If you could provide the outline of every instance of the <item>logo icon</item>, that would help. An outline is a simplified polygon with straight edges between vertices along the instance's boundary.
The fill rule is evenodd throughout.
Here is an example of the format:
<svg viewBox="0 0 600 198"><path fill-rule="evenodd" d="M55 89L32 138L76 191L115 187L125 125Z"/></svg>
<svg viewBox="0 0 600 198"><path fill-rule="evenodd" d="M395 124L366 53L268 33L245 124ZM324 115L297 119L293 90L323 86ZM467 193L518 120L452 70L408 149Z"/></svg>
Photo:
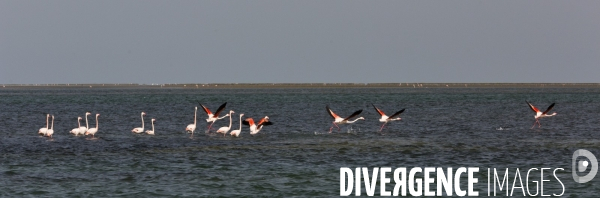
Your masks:
<svg viewBox="0 0 600 198"><path fill-rule="evenodd" d="M581 183L585 183L591 181L595 176L598 170L598 162L596 158L590 151L583 149L579 149L574 152L572 159L572 175L575 182ZM591 167L592 166L590 171L587 175L583 176L579 176L576 172L585 172L590 164L588 163L591 163ZM590 162L583 160L577 160L578 157L586 157Z"/></svg>

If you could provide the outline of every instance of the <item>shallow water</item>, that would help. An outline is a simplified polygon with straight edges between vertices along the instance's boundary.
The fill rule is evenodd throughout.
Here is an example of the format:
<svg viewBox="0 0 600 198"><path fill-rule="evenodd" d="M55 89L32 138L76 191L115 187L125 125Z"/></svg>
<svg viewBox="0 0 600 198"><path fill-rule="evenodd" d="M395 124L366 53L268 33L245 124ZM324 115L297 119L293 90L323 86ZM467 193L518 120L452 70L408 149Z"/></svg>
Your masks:
<svg viewBox="0 0 600 198"><path fill-rule="evenodd" d="M311 88L307 89L8 89L0 90L0 196L224 196L247 195L270 196L338 196L340 187L339 167L480 167L479 183L476 187L481 195L487 195L486 168L520 168L523 175L528 168L565 168L557 174L565 186L565 196L594 197L600 190L600 177L585 184L576 184L571 177L571 156L576 149L587 149L596 154L600 154L599 124L597 115L600 110L600 89L561 88L556 89L454 88L447 89L373 88L326 89ZM206 133L206 115L199 108L197 130L192 139L184 130L187 124L193 123L194 106L198 106L197 100L214 110L224 102L228 102L227 108L235 111L232 129L239 128L239 112L256 119L268 115L275 125L267 126L258 134L251 137L245 127L240 138ZM100 113L97 139L71 136L68 132L77 126L77 118L87 112ZM365 120L351 125L342 125L341 130L327 133L332 121L324 109L327 104L342 117L360 109ZM542 128L529 129L534 121L532 111L526 106L525 99L542 109L555 102L556 117L541 119ZM371 103L389 114L404 108L403 120L386 125L382 132L377 132L381 125ZM45 125L45 113L55 114L55 133L53 139L37 136L37 130ZM150 129L150 119L155 118L156 135L132 134L130 130L141 125L140 111L146 111L145 128ZM551 182L543 190L552 193L561 193L561 186ZM216 121L215 128L228 125L229 119ZM89 116L90 126L95 126L94 116Z"/></svg>

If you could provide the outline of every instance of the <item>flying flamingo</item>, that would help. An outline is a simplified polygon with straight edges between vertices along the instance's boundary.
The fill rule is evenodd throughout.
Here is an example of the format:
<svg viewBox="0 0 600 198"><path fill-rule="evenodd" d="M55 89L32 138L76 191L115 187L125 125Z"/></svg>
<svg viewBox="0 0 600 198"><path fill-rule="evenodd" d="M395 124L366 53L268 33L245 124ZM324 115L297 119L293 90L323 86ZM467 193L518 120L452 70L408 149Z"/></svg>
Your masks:
<svg viewBox="0 0 600 198"><path fill-rule="evenodd" d="M95 136L95 134L98 130L98 116L101 114L96 114L96 126L95 128L91 128L86 131L85 135L87 135L91 134L93 137L91 138L95 138L94 134Z"/></svg>
<svg viewBox="0 0 600 198"><path fill-rule="evenodd" d="M214 114L206 107L199 102L198 103L203 109L206 113L208 117L206 120L208 122L212 122L208 127L207 131L211 131L210 130L212 126L217 120L222 119L230 115L228 114L222 117L218 117L221 112L223 111L226 106L227 102L226 102L220 106Z"/></svg>
<svg viewBox="0 0 600 198"><path fill-rule="evenodd" d="M399 120L401 120L401 118L400 117L394 118L394 117L398 116L406 110L404 109L403 109L399 111L388 117L387 115L373 104L372 105L375 109L381 116L381 117L379 120L379 121L384 123L381 127L379 131L381 131L387 122Z"/></svg>
<svg viewBox="0 0 600 198"><path fill-rule="evenodd" d="M42 128L39 129L38 134L43 135L43 137L46 133L48 129L49 125L49 120L50 114L47 114L46 125L46 127Z"/></svg>
<svg viewBox="0 0 600 198"><path fill-rule="evenodd" d="M215 132L219 133L223 133L224 135L224 137L229 130L230 130L232 123L232 116L234 113L233 109L232 111L231 109L227 115L229 115L230 121L230 123L228 127L221 127Z"/></svg>
<svg viewBox="0 0 600 198"><path fill-rule="evenodd" d="M193 137L193 133L196 127L196 123L197 107L195 107L194 122L193 124L189 124L186 128L185 130L190 132L190 134L191 132Z"/></svg>
<svg viewBox="0 0 600 198"><path fill-rule="evenodd" d="M81 127L81 123L79 122L83 119L80 117L78 117L78 127L71 130L70 133L71 133L77 136L79 133Z"/></svg>
<svg viewBox="0 0 600 198"><path fill-rule="evenodd" d="M242 126L242 122L241 118L245 115L243 114L244 113L240 114L240 125L239 130L234 130L230 132L231 137L232 136L239 137L239 136L241 132Z"/></svg>
<svg viewBox="0 0 600 198"><path fill-rule="evenodd" d="M349 116L345 118L343 118L334 113L329 107L330 106L326 106L326 108L330 116L334 118L333 124L330 129L329 133L331 133L333 126L336 126L340 131L340 126L339 128L338 124L350 124L355 122L358 120L364 120L364 118L362 117L360 117L354 120L350 121L349 119L350 119L359 115L362 111L362 109L355 112Z"/></svg>
<svg viewBox="0 0 600 198"><path fill-rule="evenodd" d="M242 123L245 125L249 125L250 133L252 135L256 134L261 130L264 125L272 125L273 123L269 121L269 117L267 116L263 117L258 123L255 124L253 119L252 118L248 118L243 121Z"/></svg>
<svg viewBox="0 0 600 198"><path fill-rule="evenodd" d="M551 114L546 114L554 107L555 103L553 103L545 110L547 111L542 112L530 103L527 101L526 101L530 108L536 113L535 117L534 115L535 121L532 127L533 129L536 123L537 125L538 123L538 128L541 128L541 125L539 121L540 118L549 117L556 115L557 113L555 112Z"/></svg>
<svg viewBox="0 0 600 198"><path fill-rule="evenodd" d="M80 135L84 135L85 133L89 128L88 121L88 115L92 115L91 114L90 112L86 112L85 114L86 120L86 125L85 127L81 126L79 129L79 133Z"/></svg>
<svg viewBox="0 0 600 198"><path fill-rule="evenodd" d="M47 130L46 135L47 137L48 135L51 139L54 132L53 127L54 117L52 114L52 121L51 128Z"/></svg>
<svg viewBox="0 0 600 198"><path fill-rule="evenodd" d="M140 127L132 129L132 132L139 133L143 133L144 131L144 121L143 116L147 114L145 112L141 112L142 127Z"/></svg>
<svg viewBox="0 0 600 198"><path fill-rule="evenodd" d="M155 129L154 131L154 124L155 120L153 117L151 120L152 128L152 130L146 130L146 133L150 135L154 135L155 133L154 134Z"/></svg>

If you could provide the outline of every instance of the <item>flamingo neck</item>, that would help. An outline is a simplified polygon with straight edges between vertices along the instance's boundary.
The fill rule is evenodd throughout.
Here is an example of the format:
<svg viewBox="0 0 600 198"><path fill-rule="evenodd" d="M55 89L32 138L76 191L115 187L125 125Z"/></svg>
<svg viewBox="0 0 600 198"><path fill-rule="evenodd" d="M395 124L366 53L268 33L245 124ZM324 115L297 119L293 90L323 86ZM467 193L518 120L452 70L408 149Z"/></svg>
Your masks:
<svg viewBox="0 0 600 198"><path fill-rule="evenodd" d="M49 116L47 116L47 121L46 119L47 124L46 129L48 129L49 125Z"/></svg>
<svg viewBox="0 0 600 198"><path fill-rule="evenodd" d="M143 113L141 114L142 126L142 131L144 127L144 124Z"/></svg>
<svg viewBox="0 0 600 198"><path fill-rule="evenodd" d="M96 129L98 129L98 114L96 117Z"/></svg>
<svg viewBox="0 0 600 198"><path fill-rule="evenodd" d="M352 121L347 121L347 123L353 123L357 121L357 120L364 119L362 117L360 118L358 118Z"/></svg>
<svg viewBox="0 0 600 198"><path fill-rule="evenodd" d="M152 130L154 133L154 122L152 122Z"/></svg>
<svg viewBox="0 0 600 198"><path fill-rule="evenodd" d="M81 127L81 122L80 124L81 119L78 119L78 126Z"/></svg>
<svg viewBox="0 0 600 198"><path fill-rule="evenodd" d="M229 118L230 116L230 121L229 128L231 128L232 122L231 112L230 114Z"/></svg>
<svg viewBox="0 0 600 198"><path fill-rule="evenodd" d="M195 108L194 122L194 127L196 124L196 120L197 108Z"/></svg>
<svg viewBox="0 0 600 198"><path fill-rule="evenodd" d="M54 118L53 116L52 121L51 128L49 128L53 130L53 124Z"/></svg>
<svg viewBox="0 0 600 198"><path fill-rule="evenodd" d="M88 120L88 116L86 113L86 129L89 129Z"/></svg>

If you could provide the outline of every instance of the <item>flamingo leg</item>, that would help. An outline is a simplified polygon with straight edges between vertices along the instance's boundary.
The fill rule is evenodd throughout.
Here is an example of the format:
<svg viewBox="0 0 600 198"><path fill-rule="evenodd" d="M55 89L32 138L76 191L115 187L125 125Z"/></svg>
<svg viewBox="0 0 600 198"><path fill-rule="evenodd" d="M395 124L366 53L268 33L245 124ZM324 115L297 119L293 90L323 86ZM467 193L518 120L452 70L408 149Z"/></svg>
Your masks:
<svg viewBox="0 0 600 198"><path fill-rule="evenodd" d="M209 126L207 130L210 131L211 128L214 123L214 120Z"/></svg>
<svg viewBox="0 0 600 198"><path fill-rule="evenodd" d="M383 131L382 130L386 123L384 123L381 127L379 131Z"/></svg>
<svg viewBox="0 0 600 198"><path fill-rule="evenodd" d="M332 130L335 125L338 129L339 130L340 130L339 126L335 123L335 121L331 123L333 124L330 128L329 134L330 133L331 133Z"/></svg>

